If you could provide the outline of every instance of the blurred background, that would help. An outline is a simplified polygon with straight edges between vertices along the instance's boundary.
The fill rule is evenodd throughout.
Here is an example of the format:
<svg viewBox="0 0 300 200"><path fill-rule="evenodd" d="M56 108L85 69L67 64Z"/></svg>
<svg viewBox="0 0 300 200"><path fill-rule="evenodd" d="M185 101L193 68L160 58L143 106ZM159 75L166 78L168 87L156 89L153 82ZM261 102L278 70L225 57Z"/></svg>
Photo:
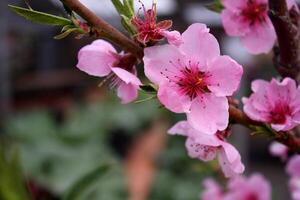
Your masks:
<svg viewBox="0 0 300 200"><path fill-rule="evenodd" d="M185 152L184 138L167 136L166 130L183 116L174 115L162 109L156 99L141 104L121 105L113 92L104 87L96 87L102 81L87 75L75 68L78 49L91 42L91 38L76 39L70 36L62 40L56 40L52 38L60 32L57 28L33 24L7 10L7 3L25 7L24 1L16 0L0 0L0 181L0 200L59 200L69 192L70 199L147 200L198 200L202 189L201 181L211 175L222 181L215 162L204 163L190 159ZM172 19L174 24L173 28L182 32L193 22L207 23L213 34L218 38L223 54L228 54L244 66L245 71L240 91L235 95L239 98L249 94L250 81L258 78L269 79L277 74L272 67L272 55L251 56L241 46L238 39L225 36L219 15L208 10L204 6L212 1L196 0L157 0L158 15L160 19ZM249 132L241 126L235 126L232 141L242 154L243 161L247 167L246 174L260 172L269 179L273 187L273 200L289 199L287 189L287 178L282 164L279 159L270 156L268 150L270 141L261 138L249 137ZM110 0L80 0L87 6L110 23L122 30L119 18ZM29 0L31 6L36 10L59 15L65 15L60 0ZM142 0L146 7L150 8L153 0ZM136 10L142 5L136 0ZM147 94L141 94L140 99L146 98Z"/></svg>

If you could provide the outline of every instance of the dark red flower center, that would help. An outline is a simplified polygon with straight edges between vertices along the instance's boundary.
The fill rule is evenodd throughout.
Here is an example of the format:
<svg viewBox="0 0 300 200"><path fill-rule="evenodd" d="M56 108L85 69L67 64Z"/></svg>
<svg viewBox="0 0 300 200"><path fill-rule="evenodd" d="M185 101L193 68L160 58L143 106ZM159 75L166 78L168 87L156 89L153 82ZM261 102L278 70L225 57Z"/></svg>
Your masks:
<svg viewBox="0 0 300 200"><path fill-rule="evenodd" d="M286 121L288 115L291 115L291 110L289 106L287 105L283 105L280 104L276 105L274 109L270 112L269 116L269 120L271 123L278 124L284 124Z"/></svg>
<svg viewBox="0 0 300 200"><path fill-rule="evenodd" d="M161 72L169 81L175 83L178 88L181 95L183 95L187 96L192 100L204 93L210 92L207 86L208 86L207 79L210 75L199 70L198 64L192 64L190 60L188 64L188 65L185 66L180 68L177 72L173 72L167 69L166 68L164 72ZM175 66L177 66L171 61L169 62ZM180 60L178 60L178 63L180 63Z"/></svg>
<svg viewBox="0 0 300 200"><path fill-rule="evenodd" d="M250 193L250 195L249 193L245 199L246 200L258 200L259 199L257 195L257 194L254 193Z"/></svg>
<svg viewBox="0 0 300 200"><path fill-rule="evenodd" d="M136 38L140 43L146 44L149 42L153 42L161 40L164 38L161 34L161 31L169 29L172 25L172 21L170 20L166 20L159 22L157 22L156 4L153 4L152 8L147 10L146 9L144 5L142 3L142 7L144 11L144 17L142 18L138 16L136 16L131 20L132 24L136 29L137 33Z"/></svg>
<svg viewBox="0 0 300 200"><path fill-rule="evenodd" d="M246 7L242 9L241 15L242 15L245 21L250 22L250 25L255 25L253 24L264 22L267 12L267 5L265 4L257 3L256 0L248 0L247 5Z"/></svg>

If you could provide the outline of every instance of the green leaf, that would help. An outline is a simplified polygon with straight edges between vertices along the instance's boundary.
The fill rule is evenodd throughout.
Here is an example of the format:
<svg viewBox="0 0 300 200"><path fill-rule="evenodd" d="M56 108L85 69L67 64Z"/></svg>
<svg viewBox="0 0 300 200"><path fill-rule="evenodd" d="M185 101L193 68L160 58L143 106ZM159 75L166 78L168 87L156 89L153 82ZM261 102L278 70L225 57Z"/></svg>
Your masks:
<svg viewBox="0 0 300 200"><path fill-rule="evenodd" d="M123 4L125 9L128 13L127 17L131 19L134 15L134 11L133 2L131 2L128 0L123 0Z"/></svg>
<svg viewBox="0 0 300 200"><path fill-rule="evenodd" d="M126 13L127 13L124 7L124 5L119 1L121 0L111 0L111 1L115 7L117 11L121 16L122 14L127 16Z"/></svg>
<svg viewBox="0 0 300 200"><path fill-rule="evenodd" d="M136 34L135 30L132 26L131 24L131 20L127 17L123 15L120 15L121 19L121 22L126 31L132 35L135 35Z"/></svg>
<svg viewBox="0 0 300 200"><path fill-rule="evenodd" d="M213 3L205 6L206 8L214 12L221 13L224 8L223 4L222 4L221 0L215 0Z"/></svg>
<svg viewBox="0 0 300 200"><path fill-rule="evenodd" d="M90 172L78 180L67 192L63 199L64 200L78 200L82 199L82 197L83 193L99 179L103 177L109 170L111 165L105 164L103 165L102 165Z"/></svg>
<svg viewBox="0 0 300 200"><path fill-rule="evenodd" d="M147 98L135 101L134 103L137 104L146 102L156 98L158 96L154 95L156 96L151 96Z"/></svg>
<svg viewBox="0 0 300 200"><path fill-rule="evenodd" d="M143 85L139 87L144 91L148 93L156 93L157 91L157 90L154 85L150 84L148 85Z"/></svg>
<svg viewBox="0 0 300 200"><path fill-rule="evenodd" d="M70 29L69 29L65 31L60 34L55 36L54 39L58 39L56 40L62 39L66 37L71 33L77 31L81 30L78 28L72 28Z"/></svg>
<svg viewBox="0 0 300 200"><path fill-rule="evenodd" d="M26 190L25 182L24 181L20 162L19 161L19 152L17 148L13 147L9 146L11 145L3 144L0 139L0 193L0 199L9 200L29 200L29 196Z"/></svg>
<svg viewBox="0 0 300 200"><path fill-rule="evenodd" d="M8 5L11 10L17 14L33 22L48 25L59 26L63 26L73 24L72 21L66 18L61 17L45 13L28 9L16 6L10 5Z"/></svg>

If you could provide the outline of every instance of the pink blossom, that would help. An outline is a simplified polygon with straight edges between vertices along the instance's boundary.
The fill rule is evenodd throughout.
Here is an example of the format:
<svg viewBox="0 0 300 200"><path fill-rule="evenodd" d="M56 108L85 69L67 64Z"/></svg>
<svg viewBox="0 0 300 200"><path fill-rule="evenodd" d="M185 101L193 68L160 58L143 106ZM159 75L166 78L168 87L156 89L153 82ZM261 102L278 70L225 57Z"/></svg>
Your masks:
<svg viewBox="0 0 300 200"><path fill-rule="evenodd" d="M209 161L214 160L218 153L218 160L223 172L226 177L232 177L238 174L243 173L244 169L244 165L242 164L240 155L238 151L232 145L225 141L223 133L219 132L213 135L206 134L197 130L190 126L187 121L181 121L174 125L168 132L173 135L177 134L182 135L187 137L186 144L187 151L189 156L193 158L199 159L203 161Z"/></svg>
<svg viewBox="0 0 300 200"><path fill-rule="evenodd" d="M286 78L280 82L273 78L271 82L261 80L257 80L252 82L252 90L254 93L248 98L243 98L244 106L244 112L252 119L258 121L265 122L271 124L272 128L277 131L287 131L292 129L300 123L300 87L297 88L294 79Z"/></svg>
<svg viewBox="0 0 300 200"><path fill-rule="evenodd" d="M145 45L152 45L161 40L165 37L171 45L172 44L177 45L181 44L181 40L180 33L177 31L168 31L172 26L172 21L170 20L165 20L158 22L157 21L156 4L153 4L152 8L148 10L146 10L145 6L142 4L143 9L144 13L144 18L142 18L138 16L133 17L131 21L132 24L135 28L137 32L136 36L136 40L141 43Z"/></svg>
<svg viewBox="0 0 300 200"><path fill-rule="evenodd" d="M296 176L300 178L300 156L298 155L294 155L296 156L291 157L287 165L286 169L287 173L291 176Z"/></svg>
<svg viewBox="0 0 300 200"><path fill-rule="evenodd" d="M248 178L240 176L241 177L236 177L230 180L228 184L228 191L224 198L224 200L271 200L271 188L269 183L262 175L258 174L253 174L252 176Z"/></svg>
<svg viewBox="0 0 300 200"><path fill-rule="evenodd" d="M287 173L291 176L289 182L289 188L291 192L292 198L294 200L300 200L300 156L298 155L294 155L289 161L286 168Z"/></svg>
<svg viewBox="0 0 300 200"><path fill-rule="evenodd" d="M201 195L201 200L222 200L223 198L223 191L219 184L214 180L210 178L203 180L204 190Z"/></svg>
<svg viewBox="0 0 300 200"><path fill-rule="evenodd" d="M213 134L219 130L224 130L228 124L228 102L226 96L231 96L237 89L239 85L243 71L242 67L236 62L228 56L220 56L220 51L218 43L215 37L209 33L209 29L203 24L197 23L190 26L182 35L182 44L177 47L173 45L164 45L151 47L144 49L144 54L145 74L150 80L159 86L158 97L161 103L168 109L177 113L186 113L190 124L195 128L205 133Z"/></svg>
<svg viewBox="0 0 300 200"><path fill-rule="evenodd" d="M228 35L233 36L237 36L241 38L241 42L249 52L253 54L268 53L272 48L276 40L276 35L275 30L270 19L268 15L268 0L223 0L223 4L225 8L221 14L222 22L225 30ZM288 0L288 5L290 9L295 4L294 0Z"/></svg>
<svg viewBox="0 0 300 200"><path fill-rule="evenodd" d="M269 149L270 149L270 152L273 156L280 157L283 161L287 159L288 155L288 151L289 151L288 147L278 142L272 142Z"/></svg>
<svg viewBox="0 0 300 200"><path fill-rule="evenodd" d="M136 70L134 66L134 62L130 56L122 55L117 53L113 46L109 43L103 40L96 40L91 44L84 47L79 51L78 56L78 61L77 68L85 72L90 75L99 77L103 77L107 76L107 79L111 79L110 86L117 89L117 94L124 104L132 101L136 99L138 95L138 89L141 84L140 80L136 77Z"/></svg>

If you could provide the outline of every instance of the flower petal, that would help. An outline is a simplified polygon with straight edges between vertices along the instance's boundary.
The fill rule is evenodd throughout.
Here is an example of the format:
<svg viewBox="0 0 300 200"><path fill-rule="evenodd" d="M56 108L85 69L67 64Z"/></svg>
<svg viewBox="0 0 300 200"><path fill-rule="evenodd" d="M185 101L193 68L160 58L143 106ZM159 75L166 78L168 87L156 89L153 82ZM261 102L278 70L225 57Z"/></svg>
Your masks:
<svg viewBox="0 0 300 200"><path fill-rule="evenodd" d="M268 53L273 47L276 40L276 34L273 26L269 18L268 19L267 17L265 22L257 25L253 25L251 29L246 35L241 38L242 43L249 52L253 54Z"/></svg>
<svg viewBox="0 0 300 200"><path fill-rule="evenodd" d="M78 56L78 61L77 68L78 68L83 71L90 75L102 77L107 75L111 72L111 68L113 64L113 63L117 61L117 57L114 55L116 51L113 46L109 43L103 40L96 40L91 44L84 47L79 51Z"/></svg>
<svg viewBox="0 0 300 200"><path fill-rule="evenodd" d="M157 84L158 84L165 81L166 80L166 76L161 72L164 72L166 68L167 69L173 71L178 71L177 66L174 66L174 63L178 62L178 60L183 60L181 61L185 62L185 58L181 52L175 46L171 45L162 45L160 46L156 46L145 48L144 53L144 57L143 59L144 63L145 75L153 82Z"/></svg>
<svg viewBox="0 0 300 200"><path fill-rule="evenodd" d="M121 68L118 67L114 67L110 69L123 81L127 84L131 83L132 84L137 86L142 85L141 81L133 74Z"/></svg>
<svg viewBox="0 0 300 200"><path fill-rule="evenodd" d="M137 98L138 94L138 86L134 85L130 83L126 84L124 81L123 83L121 83L117 90L117 94L120 99L122 100L121 102L122 104L126 104L131 102L135 100Z"/></svg>
<svg viewBox="0 0 300 200"><path fill-rule="evenodd" d="M189 133L190 126L187 121L180 121L178 122L172 127L168 130L168 133L172 135L177 135L188 136L188 131Z"/></svg>
<svg viewBox="0 0 300 200"><path fill-rule="evenodd" d="M167 38L169 44L176 45L174 46L179 46L183 43L182 38L180 32L176 31L168 31L164 30L160 32L161 35Z"/></svg>
<svg viewBox="0 0 300 200"><path fill-rule="evenodd" d="M295 156L291 157L287 165L286 169L287 173L291 176L295 176L300 177L300 155L293 155Z"/></svg>
<svg viewBox="0 0 300 200"><path fill-rule="evenodd" d="M191 112L187 114L187 118L189 123L196 129L204 133L209 134L214 134L219 130L225 130L228 125L228 120L229 116L228 109L229 108L227 98L225 97L217 97L210 93L207 93L193 101L192 105L191 106Z"/></svg>
<svg viewBox="0 0 300 200"><path fill-rule="evenodd" d="M158 94L157 95L160 101L165 107L173 112L178 113L189 112L190 106L191 106L191 102L189 98L185 96L179 95L176 89L174 89L174 85L172 83L166 82L159 86Z"/></svg>
<svg viewBox="0 0 300 200"><path fill-rule="evenodd" d="M188 29L182 34L183 44L179 47L189 58L190 59L194 62L199 62L200 66L205 66L207 62L208 61L220 55L220 50L219 45L216 39L213 35L209 33L209 29L203 24L199 23L195 23L188 27Z"/></svg>
<svg viewBox="0 0 300 200"><path fill-rule="evenodd" d="M241 9L242 8L247 6L247 1L243 0L222 0L222 2L225 8L229 9L233 11L236 11Z"/></svg>
<svg viewBox="0 0 300 200"><path fill-rule="evenodd" d="M236 12L234 12L228 9L224 9L221 14L222 23L225 30L228 35L233 36L242 36L246 34L249 30L249 26L247 22L244 22L246 21L242 19L240 13Z"/></svg>
<svg viewBox="0 0 300 200"><path fill-rule="evenodd" d="M240 65L235 61L229 57L227 56L220 56L208 64L208 69L207 69L210 76L207 80L209 90L213 92L216 96L230 96L237 90L240 83L243 72L243 69L241 65Z"/></svg>
<svg viewBox="0 0 300 200"><path fill-rule="evenodd" d="M224 150L225 149L221 149L218 157L219 163L223 172L225 176L226 177L228 178L237 176L239 174L243 173L243 172L245 168L243 164L242 164L240 159L236 159L234 162L230 162Z"/></svg>
<svg viewBox="0 0 300 200"><path fill-rule="evenodd" d="M210 146L204 145L200 143L195 142L193 139L193 138L188 137L185 144L188 151L188 155L192 158L196 158L206 162L206 161L210 161L214 159L216 156L218 149L217 147Z"/></svg>

